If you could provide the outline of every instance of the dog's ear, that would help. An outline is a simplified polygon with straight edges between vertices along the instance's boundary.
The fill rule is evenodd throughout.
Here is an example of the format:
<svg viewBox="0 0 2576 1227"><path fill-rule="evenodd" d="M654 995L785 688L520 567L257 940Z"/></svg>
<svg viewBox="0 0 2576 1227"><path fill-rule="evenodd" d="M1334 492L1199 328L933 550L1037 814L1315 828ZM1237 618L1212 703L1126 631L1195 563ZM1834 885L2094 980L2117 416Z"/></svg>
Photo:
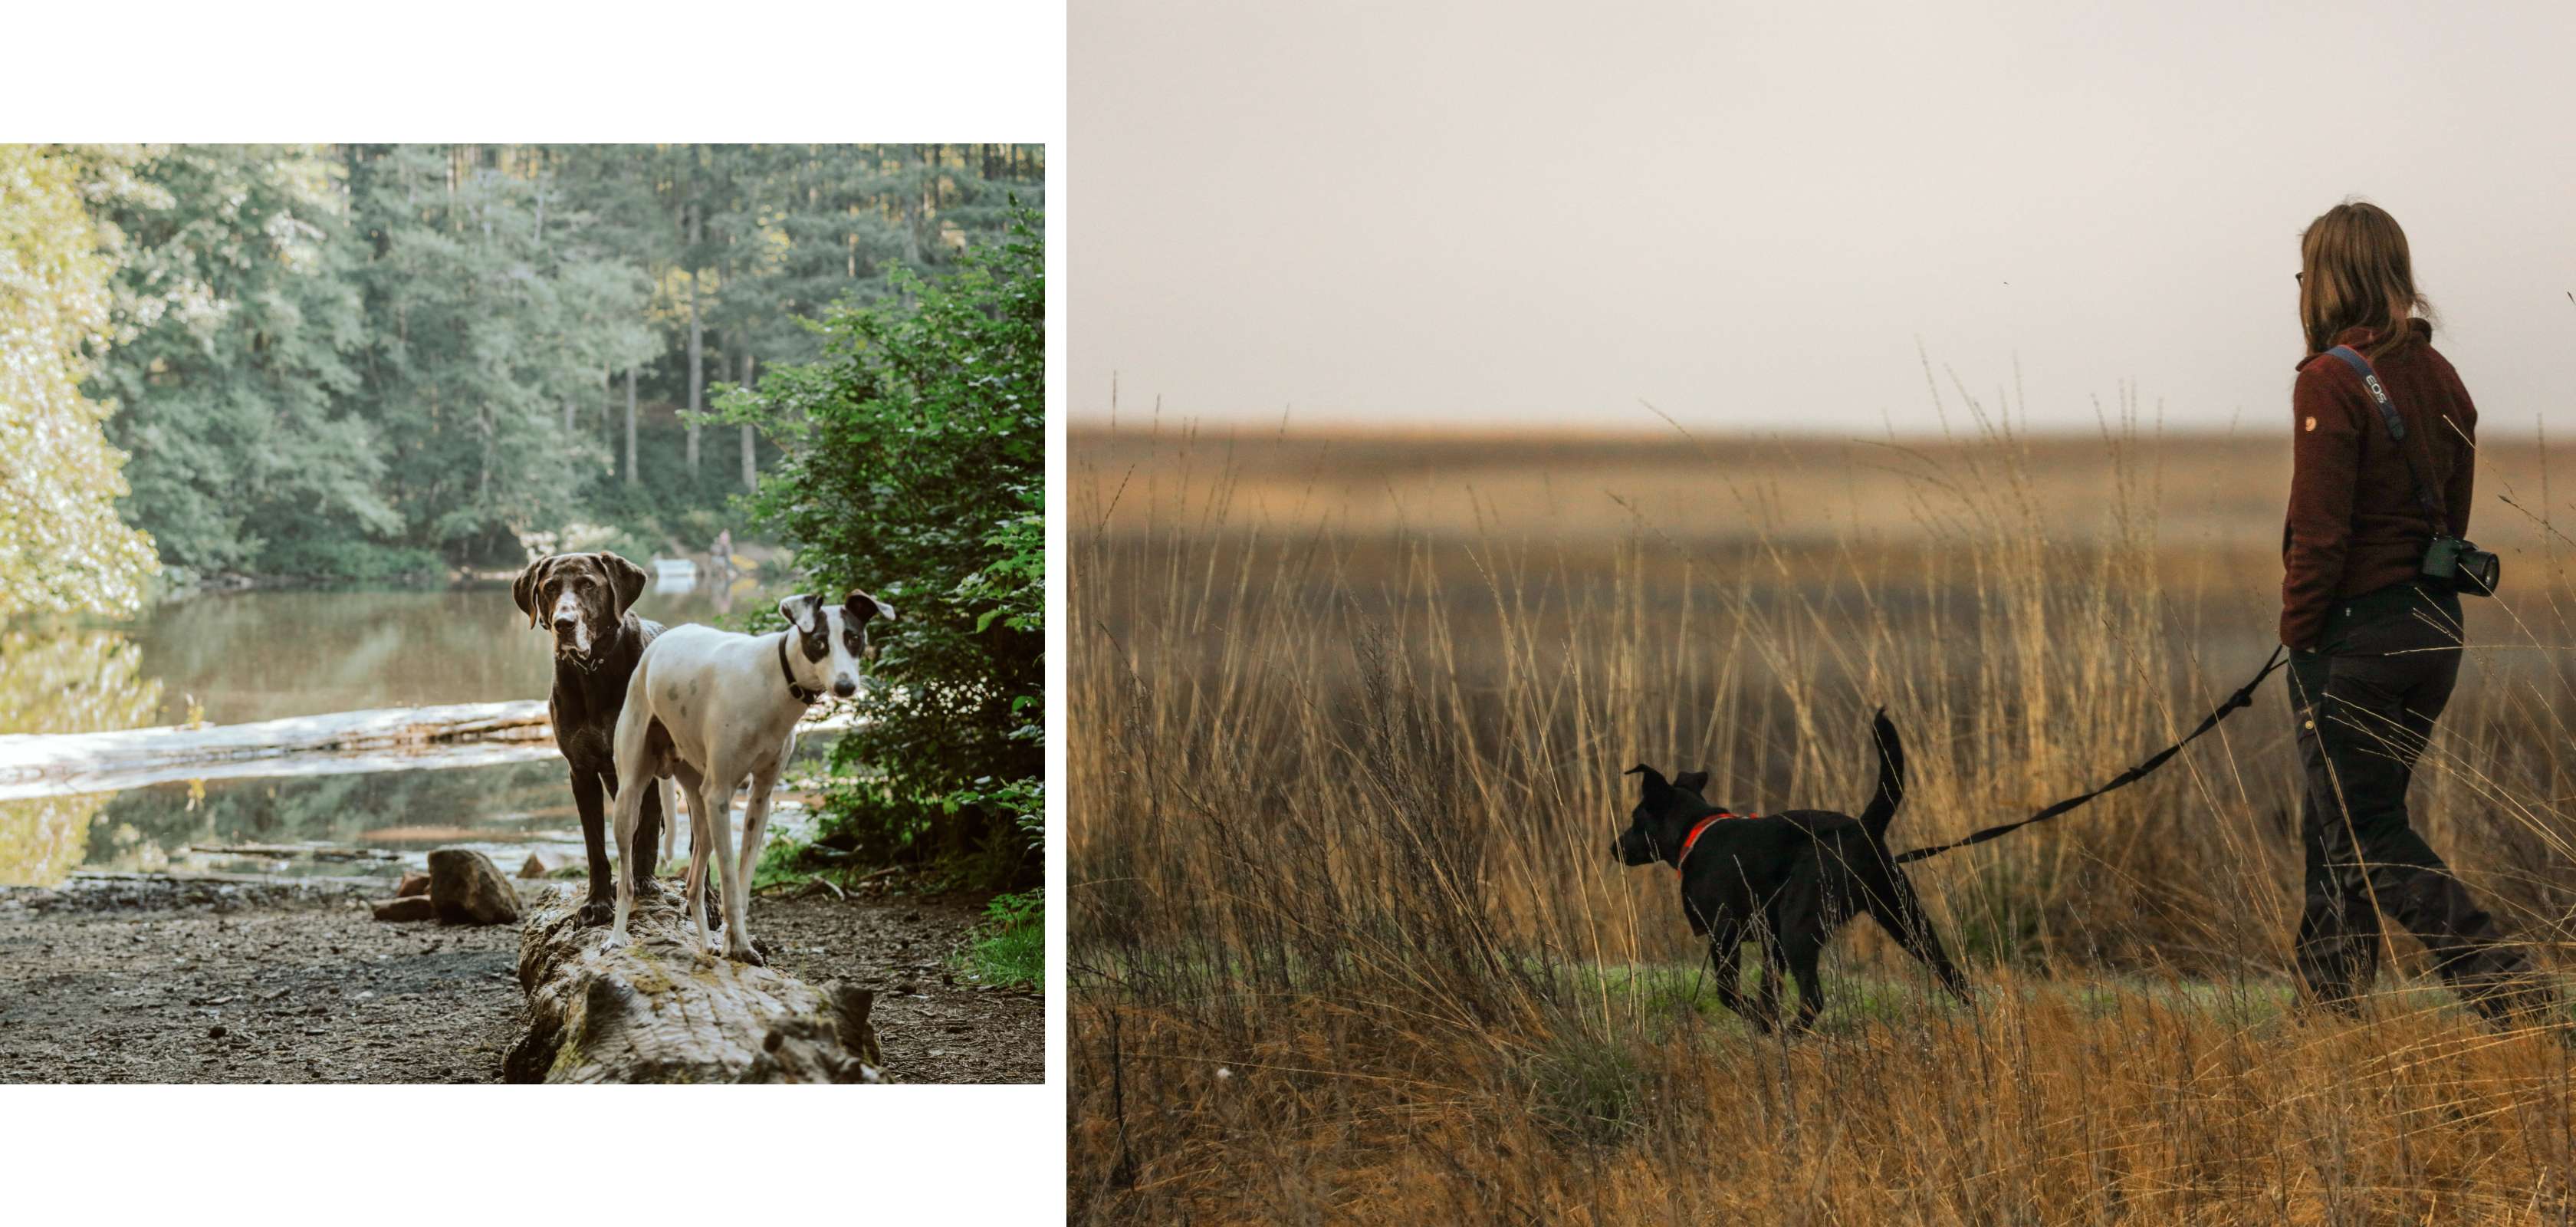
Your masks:
<svg viewBox="0 0 2576 1227"><path fill-rule="evenodd" d="M819 601L814 595L800 593L784 599L778 603L779 612L787 619L793 629L800 633L812 633L815 628L820 626Z"/></svg>
<svg viewBox="0 0 2576 1227"><path fill-rule="evenodd" d="M895 610L889 605L866 592L853 588L845 597L844 608L850 622L854 625L862 625L872 617L881 617L890 622L897 620Z"/></svg>
<svg viewBox="0 0 2576 1227"><path fill-rule="evenodd" d="M647 573L639 566L615 553L601 552L597 556L605 570L617 596L616 613L622 617L643 592L648 579Z"/></svg>
<svg viewBox="0 0 2576 1227"><path fill-rule="evenodd" d="M1705 789L1709 779L1709 772L1702 770L1683 773L1674 779L1673 786L1681 790L1705 795Z"/></svg>
<svg viewBox="0 0 2576 1227"><path fill-rule="evenodd" d="M1650 798L1660 792L1669 791L1671 786L1660 772L1649 766L1641 763L1622 774L1640 775L1644 777L1643 789Z"/></svg>
<svg viewBox="0 0 2576 1227"><path fill-rule="evenodd" d="M544 572L553 561L553 555L531 562L513 582L513 599L520 610L528 615L530 629L541 629L540 613L536 607L536 593Z"/></svg>

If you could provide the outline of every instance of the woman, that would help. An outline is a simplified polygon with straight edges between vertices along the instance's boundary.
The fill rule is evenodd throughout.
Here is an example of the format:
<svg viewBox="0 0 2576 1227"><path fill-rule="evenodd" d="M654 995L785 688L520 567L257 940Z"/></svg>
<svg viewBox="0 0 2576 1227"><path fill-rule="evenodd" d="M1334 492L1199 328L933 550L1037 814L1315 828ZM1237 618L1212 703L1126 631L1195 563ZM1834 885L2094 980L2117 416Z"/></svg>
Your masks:
<svg viewBox="0 0 2576 1227"><path fill-rule="evenodd" d="M2307 342L2294 391L2295 465L2285 533L2281 641L2293 651L2290 677L2304 774L2305 904L2296 947L2297 969L2310 998L2348 1012L2376 973L2383 913L2420 938L2445 982L2493 1019L2535 1002L2524 959L2410 824L2405 800L2413 765L2453 689L2461 663L2461 598L2418 581L2436 518L2449 536L2466 537L2473 489L2475 409L2458 375L2430 343L2432 328L2412 279L2407 239L2392 217L2376 206L2354 200L2323 213L2303 233L2298 309ZM2405 425L2403 443L2394 440L2355 368L2326 352L2339 344L2364 354ZM2434 503L2419 501L2417 473Z"/></svg>

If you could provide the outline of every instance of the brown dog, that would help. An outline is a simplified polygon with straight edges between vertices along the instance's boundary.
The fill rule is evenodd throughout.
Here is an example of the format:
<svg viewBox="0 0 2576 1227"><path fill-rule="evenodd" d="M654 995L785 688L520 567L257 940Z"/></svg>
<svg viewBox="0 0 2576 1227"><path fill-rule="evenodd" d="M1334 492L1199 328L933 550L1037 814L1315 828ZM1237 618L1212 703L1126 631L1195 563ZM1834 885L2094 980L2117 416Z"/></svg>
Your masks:
<svg viewBox="0 0 2576 1227"><path fill-rule="evenodd" d="M513 582L513 598L533 629L550 630L556 671L548 705L559 748L569 765L572 789L585 840L589 891L581 912L583 924L605 924L613 914L615 893L610 875L604 796L613 796L619 782L612 748L615 730L637 659L664 627L633 615L631 607L646 587L647 572L619 555L602 552L551 555L531 563ZM649 849L662 844L666 821L660 788L648 788L642 800L638 847ZM638 895L658 895L650 856L634 857L629 874Z"/></svg>

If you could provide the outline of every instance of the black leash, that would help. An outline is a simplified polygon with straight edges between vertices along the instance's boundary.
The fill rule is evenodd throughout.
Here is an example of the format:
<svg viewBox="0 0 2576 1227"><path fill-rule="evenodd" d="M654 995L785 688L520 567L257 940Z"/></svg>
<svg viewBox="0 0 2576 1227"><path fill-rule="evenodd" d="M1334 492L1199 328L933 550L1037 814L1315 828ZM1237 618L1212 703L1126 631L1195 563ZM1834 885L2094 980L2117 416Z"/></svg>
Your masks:
<svg viewBox="0 0 2576 1227"><path fill-rule="evenodd" d="M1997 838L2028 825L2059 816L2151 773L2197 738L2209 732L2234 711L2249 706L2254 692L2283 661L2284 648L2276 646L2272 656L2256 675L2207 716L2196 729L2176 743L2160 751L2096 789L2057 802L2025 818L1984 829L1950 843L1911 850L1893 857L1894 864L1906 864Z"/></svg>

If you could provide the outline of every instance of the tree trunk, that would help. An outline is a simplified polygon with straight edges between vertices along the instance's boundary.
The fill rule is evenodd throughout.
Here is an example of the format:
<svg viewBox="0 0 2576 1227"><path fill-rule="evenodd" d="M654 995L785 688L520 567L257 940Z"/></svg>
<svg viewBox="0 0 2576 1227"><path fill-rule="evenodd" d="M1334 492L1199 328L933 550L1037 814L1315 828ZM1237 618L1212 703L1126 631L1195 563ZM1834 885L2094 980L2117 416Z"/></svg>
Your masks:
<svg viewBox="0 0 2576 1227"><path fill-rule="evenodd" d="M699 216L696 205L688 206L688 241L691 247L687 303L689 336L688 341L689 378L687 409L692 416L701 411L704 383L703 346L703 326L698 303L698 273L695 263L695 247L699 238ZM700 449L700 429L693 416L686 427L686 463L693 479L699 471Z"/></svg>
<svg viewBox="0 0 2576 1227"><path fill-rule="evenodd" d="M756 451L756 435L754 426L748 422L741 424L741 469L743 483L747 491L757 492ZM741 386L748 390L752 385L754 361L746 346L740 360Z"/></svg>
<svg viewBox="0 0 2576 1227"><path fill-rule="evenodd" d="M882 1055L868 1018L874 994L835 980L818 989L775 970L700 956L687 933L676 882L670 882L660 899L638 900L627 947L603 950L607 929L580 924L578 884L551 884L523 924L518 979L529 997L530 1027L505 1058L505 1078L515 1083L839 1083L883 1081Z"/></svg>
<svg viewBox="0 0 2576 1227"><path fill-rule="evenodd" d="M625 372L625 419L624 480L627 485L637 484L637 365L631 362Z"/></svg>
<svg viewBox="0 0 2576 1227"><path fill-rule="evenodd" d="M918 269L921 263L920 230L922 223L920 206L921 194L916 187L908 186L903 189L903 195L899 208L905 245L905 258L907 265ZM917 145L913 150L915 167L920 165Z"/></svg>

